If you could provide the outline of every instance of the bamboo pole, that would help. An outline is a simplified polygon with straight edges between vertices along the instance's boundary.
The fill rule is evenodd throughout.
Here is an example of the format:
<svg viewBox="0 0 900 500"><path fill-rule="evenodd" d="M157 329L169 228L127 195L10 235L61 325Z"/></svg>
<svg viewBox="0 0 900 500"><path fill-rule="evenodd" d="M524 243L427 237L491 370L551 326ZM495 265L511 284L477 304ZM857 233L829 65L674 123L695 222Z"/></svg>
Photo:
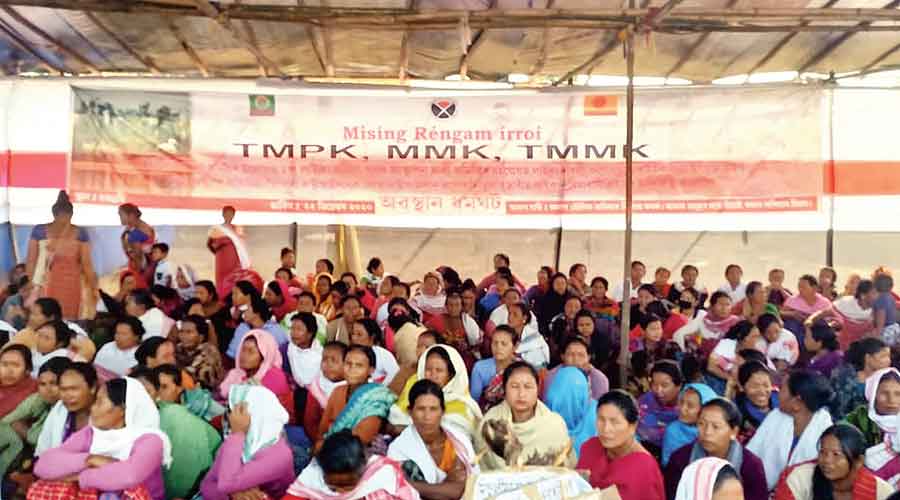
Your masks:
<svg viewBox="0 0 900 500"><path fill-rule="evenodd" d="M630 366L629 335L630 331L630 300L631 290L632 232L633 156L632 151L634 140L634 75L635 69L634 36L633 30L628 29L624 43L625 49L628 83L626 90L626 134L625 157L625 228L622 312L620 331L620 385L625 387Z"/></svg>
<svg viewBox="0 0 900 500"><path fill-rule="evenodd" d="M91 61L81 54L57 39L30 21L12 7L5 6L1 9L13 18L17 22L27 28L50 44L56 49L74 59L94 73L98 73L99 69Z"/></svg>
<svg viewBox="0 0 900 500"><path fill-rule="evenodd" d="M118 45L135 59L145 66L145 67L152 75L160 75L162 72L152 59L141 55L134 49L122 38L112 30L95 15L91 12L85 12L84 15L109 37L115 41Z"/></svg>
<svg viewBox="0 0 900 500"><path fill-rule="evenodd" d="M29 44L27 40L13 28L0 20L0 31L14 44L33 57L50 72L62 75L70 70L63 66L57 64L46 57Z"/></svg>
<svg viewBox="0 0 900 500"><path fill-rule="evenodd" d="M212 74L205 62L201 59L199 55L190 44L175 22L175 18L167 17L165 21L168 28L172 34L182 47L182 48L191 60L203 77L208 77Z"/></svg>

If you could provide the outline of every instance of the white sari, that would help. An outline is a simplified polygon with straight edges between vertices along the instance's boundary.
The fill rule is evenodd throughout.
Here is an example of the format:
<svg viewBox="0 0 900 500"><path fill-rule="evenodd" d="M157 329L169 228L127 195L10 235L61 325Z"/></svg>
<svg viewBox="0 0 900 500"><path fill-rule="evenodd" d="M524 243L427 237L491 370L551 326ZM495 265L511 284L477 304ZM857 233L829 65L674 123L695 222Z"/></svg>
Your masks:
<svg viewBox="0 0 900 500"><path fill-rule="evenodd" d="M388 450L387 457L393 459L402 464L406 461L413 461L419 468L428 484L441 484L446 478L446 473L438 467L414 425L410 425L392 442ZM477 473L477 466L474 462L475 458L475 452L470 439L453 426L442 424L442 429L453 446L457 457L464 466L468 474Z"/></svg>
<svg viewBox="0 0 900 500"><path fill-rule="evenodd" d="M774 489L781 474L787 467L814 459L818 456L818 441L824 431L832 425L832 419L827 409L823 408L815 412L806 428L803 432L792 451L791 447L794 439L794 418L778 409L771 411L760 426L746 448L760 458L764 466L769 491Z"/></svg>

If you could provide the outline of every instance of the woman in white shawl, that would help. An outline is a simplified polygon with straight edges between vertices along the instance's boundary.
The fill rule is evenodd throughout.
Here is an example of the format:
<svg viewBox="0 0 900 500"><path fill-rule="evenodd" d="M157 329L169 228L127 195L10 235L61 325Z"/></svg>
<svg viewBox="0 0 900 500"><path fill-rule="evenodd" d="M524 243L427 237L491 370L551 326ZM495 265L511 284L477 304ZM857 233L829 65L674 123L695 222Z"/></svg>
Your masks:
<svg viewBox="0 0 900 500"><path fill-rule="evenodd" d="M780 475L787 467L816 458L818 454L818 442L821 435L833 422L826 406L831 398L831 390L825 378L820 375L809 372L801 371L793 373L782 387L779 408L771 411L760 426L746 448L760 458L763 463L769 490L774 490Z"/></svg>
<svg viewBox="0 0 900 500"><path fill-rule="evenodd" d="M207 247L215 256L216 280L216 287L220 295L224 296L226 291L225 286L227 277L236 271L251 268L249 253L243 240L240 228L232 224L235 213L234 207L227 206L222 209L223 220L222 224L211 227L208 233Z"/></svg>
<svg viewBox="0 0 900 500"><path fill-rule="evenodd" d="M159 428L159 414L156 406L141 382L131 378L120 378L109 381L99 389L96 400L91 410L91 425L72 435L59 447L45 451L35 466L35 475L42 479L29 490L29 497L45 498L48 492L56 492L68 482L76 498L79 489L91 489L103 492L127 492L134 498L149 498L163 500L165 496L161 467L171 464L171 446L168 438ZM77 482L70 481L77 476Z"/></svg>
<svg viewBox="0 0 900 500"><path fill-rule="evenodd" d="M678 485L675 500L717 500L721 499L734 500L743 499L743 488L738 474L728 461L714 457L706 457L693 462L685 468Z"/></svg>
<svg viewBox="0 0 900 500"><path fill-rule="evenodd" d="M868 410L867 415L869 423L862 427L869 427L874 424L882 434L882 442L867 449L865 453L865 466L878 477L886 481L895 489L900 483L900 389L900 371L894 368L886 368L876 372L866 380L865 392L868 402Z"/></svg>
<svg viewBox="0 0 900 500"><path fill-rule="evenodd" d="M546 367L550 362L550 348L543 336L539 332L537 320L526 305L522 303L515 303L507 306L509 311L507 324L515 330L520 339L516 348L516 354L534 367L539 370Z"/></svg>
<svg viewBox="0 0 900 500"><path fill-rule="evenodd" d="M415 296L410 299L409 304L421 311L425 315L439 315L445 312L446 295L442 287L443 283L443 279L439 273L435 271L430 271L424 275L422 286Z"/></svg>
<svg viewBox="0 0 900 500"><path fill-rule="evenodd" d="M64 321L54 321L41 326L37 331L37 338L34 349L32 349L32 359L33 369L32 376L37 379L41 367L49 360L58 357L62 357L70 359L74 361L84 361L84 359L68 348L75 335Z"/></svg>
<svg viewBox="0 0 900 500"><path fill-rule="evenodd" d="M389 416L389 422L396 427L409 426L412 422L410 415L411 399L411 390L416 382L427 379L435 383L442 389L444 405L443 419L444 423L457 429L470 440L481 420L482 413L476 401L471 398L469 391L469 379L465 364L460 354L453 348L447 345L433 345L419 359L416 375L409 378L396 403L392 406Z"/></svg>
<svg viewBox="0 0 900 500"><path fill-rule="evenodd" d="M475 454L469 437L463 434L454 426L443 420L445 408L443 389L435 383L427 379L416 382L409 391L410 411L413 425L408 426L392 443L388 451L388 457L400 462L407 480L424 498L459 498L464 493L467 477L475 471Z"/></svg>

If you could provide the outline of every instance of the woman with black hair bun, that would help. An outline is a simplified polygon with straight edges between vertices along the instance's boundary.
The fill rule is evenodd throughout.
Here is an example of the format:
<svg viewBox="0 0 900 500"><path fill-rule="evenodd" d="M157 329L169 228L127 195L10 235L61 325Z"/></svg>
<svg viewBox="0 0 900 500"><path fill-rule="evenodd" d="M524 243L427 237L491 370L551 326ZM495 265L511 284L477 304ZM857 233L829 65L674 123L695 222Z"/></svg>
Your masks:
<svg viewBox="0 0 900 500"><path fill-rule="evenodd" d="M799 464L785 471L774 493L774 500L835 500L840 499L863 500L886 500L894 491L893 487L869 471L864 465L866 450L865 440L861 432L853 426L846 424L837 424L824 431L818 441L819 450L817 460Z"/></svg>
<svg viewBox="0 0 900 500"><path fill-rule="evenodd" d="M29 239L26 263L26 274L34 284L33 297L52 297L62 305L62 318L73 320L81 318L81 311L92 309L98 292L97 278L92 264L90 240L87 230L72 224L73 206L66 192L60 190L57 200L52 207L53 222L35 226ZM89 298L88 307L82 308L83 298Z"/></svg>

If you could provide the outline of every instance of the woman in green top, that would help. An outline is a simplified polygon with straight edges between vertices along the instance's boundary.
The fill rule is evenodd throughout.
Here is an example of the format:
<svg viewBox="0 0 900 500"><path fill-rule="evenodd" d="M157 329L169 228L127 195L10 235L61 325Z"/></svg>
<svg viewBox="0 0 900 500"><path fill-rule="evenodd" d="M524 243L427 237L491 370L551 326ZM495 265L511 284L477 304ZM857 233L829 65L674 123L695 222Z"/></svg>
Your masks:
<svg viewBox="0 0 900 500"><path fill-rule="evenodd" d="M197 493L201 481L211 466L222 440L217 431L203 419L193 414L183 405L161 400L159 373L157 369L151 370L140 367L132 372L131 376L141 381L151 396L156 400L160 417L160 428L169 438L172 444L172 462L170 467L163 470L163 478L167 499L191 498Z"/></svg>
<svg viewBox="0 0 900 500"><path fill-rule="evenodd" d="M60 399L59 378L72 362L67 358L52 358L41 366L38 376L38 391L21 402L15 409L0 420L0 477L5 476L9 468L21 454L26 443L33 448L36 444L50 409Z"/></svg>

